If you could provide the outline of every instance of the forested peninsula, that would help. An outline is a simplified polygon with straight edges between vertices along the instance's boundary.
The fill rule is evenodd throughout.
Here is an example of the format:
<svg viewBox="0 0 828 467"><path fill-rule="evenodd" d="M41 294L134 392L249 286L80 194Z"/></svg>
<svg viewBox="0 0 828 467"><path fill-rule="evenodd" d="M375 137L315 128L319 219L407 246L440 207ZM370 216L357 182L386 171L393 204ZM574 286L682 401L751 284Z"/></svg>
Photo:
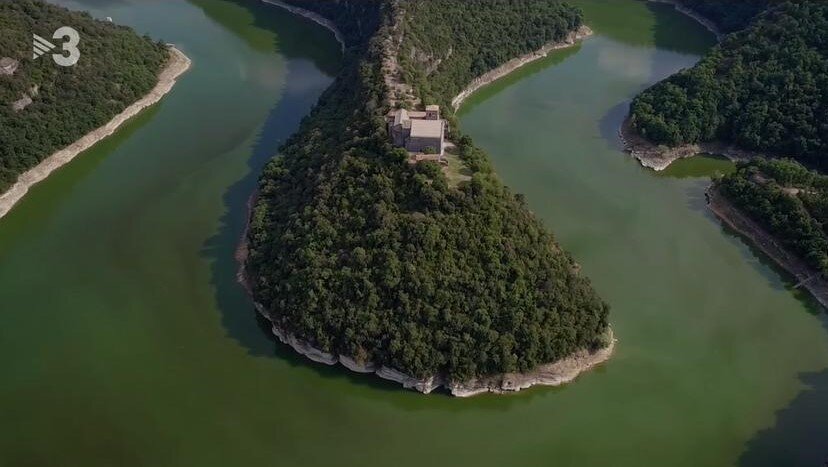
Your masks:
<svg viewBox="0 0 828 467"><path fill-rule="evenodd" d="M747 27L729 35L694 67L681 72L650 88L634 99L625 133L632 150L643 154L642 159L662 153L667 155L666 164L678 157L686 157L702 151L738 156L763 155L792 157L804 163L825 169L828 151L828 44L825 34L828 29L828 3L816 1L766 3L767 10L753 18L751 9L737 22L729 15L725 20L738 24L748 23ZM695 1L707 5L732 4L721 0ZM636 135L647 141L635 141Z"/></svg>
<svg viewBox="0 0 828 467"><path fill-rule="evenodd" d="M721 0L679 0L686 6L714 21L721 29L732 32L693 68L681 72L650 88L633 100L629 117L622 129L622 136L630 152L646 166L660 170L678 158L692 156L702 152L721 154L740 161L736 173L716 179L708 194L709 206L720 219L743 235L796 278L796 287L806 288L824 307L828 308L828 180L823 174L828 166L828 2L804 0L793 2L758 0L734 3Z"/></svg>
<svg viewBox="0 0 828 467"><path fill-rule="evenodd" d="M178 77L189 67L190 61L178 50L137 34L129 28L93 18L87 13L74 12L39 0L8 0L0 3L0 142L0 217L7 213L29 188L102 138L112 133L125 121L158 100L171 89ZM51 59L51 52L37 58L32 55L32 33L51 39L53 32L64 26L70 26L79 32L81 57L74 66L59 66ZM54 39L58 46L54 53L60 53L62 42Z"/></svg>
<svg viewBox="0 0 828 467"><path fill-rule="evenodd" d="M329 364L340 362L354 371L371 372L427 393L442 385L458 396L516 390L536 384L559 384L609 357L613 342L608 321L609 308L523 201L497 178L485 153L458 131L450 103L471 81L516 57L571 39L582 26L582 12L566 4L541 0L494 0L480 3L470 10L462 0L287 1L330 19L346 40L346 62L338 78L261 176L242 255L242 276L260 310L273 324L274 334L312 359ZM445 155L416 155L392 144L388 115L433 111L440 104L447 126Z"/></svg>

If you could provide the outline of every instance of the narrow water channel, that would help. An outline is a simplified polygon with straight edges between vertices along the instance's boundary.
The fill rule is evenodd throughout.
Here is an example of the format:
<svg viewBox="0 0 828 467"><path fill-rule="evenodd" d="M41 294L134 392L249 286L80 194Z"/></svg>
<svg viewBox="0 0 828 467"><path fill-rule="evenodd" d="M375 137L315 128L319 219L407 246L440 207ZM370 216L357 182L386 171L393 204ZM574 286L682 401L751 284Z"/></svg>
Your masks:
<svg viewBox="0 0 828 467"><path fill-rule="evenodd" d="M619 150L616 131L630 97L647 85L695 62L712 40L702 28L668 8L631 0L580 0L597 35L576 49L561 52L481 91L462 111L462 126L491 154L502 178L520 193L582 265L613 309L613 324L621 340L615 359L564 388L538 388L511 397L486 396L465 400L405 392L375 379L307 363L271 340L235 280L233 252L243 225L244 205L260 169L328 85L338 69L338 46L331 35L317 26L251 0L140 1L136 0L61 0L56 3L106 17L181 46L195 65L165 100L39 186L0 225L0 421L0 465L149 465L420 466L424 465L721 466L819 465L828 448L828 325L806 298L791 293L783 276L709 215L703 206L704 174L729 168L720 161L700 159L659 175L643 169Z"/></svg>

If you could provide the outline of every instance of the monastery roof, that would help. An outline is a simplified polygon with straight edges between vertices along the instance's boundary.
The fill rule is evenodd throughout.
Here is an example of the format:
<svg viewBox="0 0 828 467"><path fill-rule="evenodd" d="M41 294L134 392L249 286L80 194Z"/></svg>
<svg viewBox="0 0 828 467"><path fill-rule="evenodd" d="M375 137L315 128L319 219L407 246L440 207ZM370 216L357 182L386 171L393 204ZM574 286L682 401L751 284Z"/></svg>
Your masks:
<svg viewBox="0 0 828 467"><path fill-rule="evenodd" d="M411 137L434 138L442 138L443 134L443 126L444 124L442 120L411 120Z"/></svg>
<svg viewBox="0 0 828 467"><path fill-rule="evenodd" d="M394 126L400 125L407 126L405 122L416 119L426 119L426 111L412 111L404 109L398 109L390 112L389 114L389 118L392 119Z"/></svg>
<svg viewBox="0 0 828 467"><path fill-rule="evenodd" d="M400 109L398 110L397 110L394 116L394 125L400 125L405 121L409 119L408 112L404 109Z"/></svg>

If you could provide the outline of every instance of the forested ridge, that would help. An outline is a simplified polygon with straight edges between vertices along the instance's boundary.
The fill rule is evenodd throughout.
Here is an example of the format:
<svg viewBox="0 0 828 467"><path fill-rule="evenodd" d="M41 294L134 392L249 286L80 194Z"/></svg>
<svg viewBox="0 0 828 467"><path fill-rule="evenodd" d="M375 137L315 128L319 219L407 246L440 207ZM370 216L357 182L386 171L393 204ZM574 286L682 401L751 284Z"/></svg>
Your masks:
<svg viewBox="0 0 828 467"><path fill-rule="evenodd" d="M803 1L774 4L751 23L747 28L728 36L693 68L681 72L647 90L635 99L631 108L631 123L638 132L652 142L669 146L710 141L722 141L743 148L773 155L789 156L813 166L828 168L828 2Z"/></svg>
<svg viewBox="0 0 828 467"><path fill-rule="evenodd" d="M165 46L135 34L131 29L91 18L88 14L74 12L37 0L5 0L0 3L0 57L10 57L20 62L14 75L0 75L0 187L0 192L7 190L17 179L18 175L33 167L57 150L64 148L92 130L101 126L152 89L157 81L157 76L169 56ZM32 33L50 38L55 30L62 26L72 26L81 36L81 58L74 67L57 66L48 54L37 60L32 60ZM25 96L30 96L33 102L22 110L14 110L11 104Z"/></svg>
<svg viewBox="0 0 828 467"><path fill-rule="evenodd" d="M562 41L582 24L582 11L566 4L552 1L527 1L491 0L475 3L471 9L467 1L402 1L400 26L403 39L400 49L399 61L406 74L405 80L416 89L423 101L440 104L446 108L450 107L451 99L477 77L516 57L538 50L547 44Z"/></svg>
<svg viewBox="0 0 828 467"><path fill-rule="evenodd" d="M344 71L261 176L259 198L252 214L247 268L254 294L278 326L328 352L392 367L417 377L443 374L455 380L513 371L527 371L580 350L603 346L608 324L608 307L595 293L588 280L577 273L577 266L522 202L494 174L486 156L468 137L458 138L458 153L473 173L469 181L453 187L434 163L408 164L406 151L391 148L383 116L389 109L382 65L385 41L393 31L392 5L388 2L369 2L371 17L360 24L377 24L377 29L363 45L350 51ZM457 63L477 63L478 52L488 60L484 70L510 58L517 36L493 37L485 50L471 46L455 49ZM409 14L404 21L418 21L417 11L427 12L422 21L436 20L431 14L460 8L460 0L413 0L405 2ZM455 90L454 66L430 72L435 82L454 84L430 90L441 103ZM501 2L504 15L550 2L535 0ZM558 19L510 27L511 34L559 23ZM481 29L496 16L471 16ZM459 29L471 30L460 14L451 19ZM439 50L444 45L418 42L422 50ZM340 16L339 27L358 29L357 25ZM290 2L320 11L317 2ZM577 10L564 8L560 10L569 19ZM363 1L338 1L344 7ZM580 24L566 18L561 24ZM525 49L535 44L526 40Z"/></svg>
<svg viewBox="0 0 828 467"><path fill-rule="evenodd" d="M806 261L809 266L820 272L828 279L828 177L810 170L792 160L759 160L740 164L737 171L716 181L716 186L734 205L765 228L779 240L782 245Z"/></svg>

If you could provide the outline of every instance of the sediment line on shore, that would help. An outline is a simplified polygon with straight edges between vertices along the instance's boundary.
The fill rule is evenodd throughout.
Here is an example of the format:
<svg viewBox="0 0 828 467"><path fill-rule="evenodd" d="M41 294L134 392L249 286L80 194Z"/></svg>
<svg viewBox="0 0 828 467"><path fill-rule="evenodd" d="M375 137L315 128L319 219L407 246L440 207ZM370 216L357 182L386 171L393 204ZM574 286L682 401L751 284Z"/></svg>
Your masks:
<svg viewBox="0 0 828 467"><path fill-rule="evenodd" d="M714 22L693 10L685 6L677 0L647 0L653 3L661 3L673 5L677 11L693 19L703 26L709 31L714 34L720 43L725 34L722 32Z"/></svg>
<svg viewBox="0 0 828 467"><path fill-rule="evenodd" d="M776 238L757 223L746 215L728 200L715 186L711 186L706 192L708 208L725 224L742 236L746 238L779 266L796 278L799 287L805 289L828 311L828 280L824 279L819 272L810 267L796 255L793 254L778 244Z"/></svg>
<svg viewBox="0 0 828 467"><path fill-rule="evenodd" d="M93 130L67 147L54 153L42 161L38 165L19 176L16 183L8 190L0 196L0 218L4 217L28 192L31 187L44 180L56 170L65 165L100 141L116 132L122 125L145 109L159 102L165 95L171 91L180 76L190 68L192 62L186 55L171 44L169 48L170 56L169 61L159 75L157 84L149 93L129 106L103 126Z"/></svg>
<svg viewBox="0 0 828 467"><path fill-rule="evenodd" d="M312 11L277 0L261 0L262 2L282 8L291 13L304 17L324 27L329 30L334 34L335 38L340 45L343 54L346 48L346 43L341 32L333 22L326 18Z"/></svg>
<svg viewBox="0 0 828 467"><path fill-rule="evenodd" d="M719 142L707 142L683 145L672 147L654 144L639 134L632 126L629 115L624 121L619 129L619 136L625 151L640 162L642 166L658 171L662 171L677 160L703 154L715 155L725 157L735 162L751 160L763 155L755 151L745 150L732 145Z"/></svg>
<svg viewBox="0 0 828 467"><path fill-rule="evenodd" d="M473 80L465 89L452 99L451 105L456 112L465 100L482 88L510 74L520 68L531 63L546 57L553 51L568 48L575 45L580 41L592 35L593 31L587 25L583 25L576 31L571 32L564 41L551 43L546 45L538 50L513 59Z"/></svg>

